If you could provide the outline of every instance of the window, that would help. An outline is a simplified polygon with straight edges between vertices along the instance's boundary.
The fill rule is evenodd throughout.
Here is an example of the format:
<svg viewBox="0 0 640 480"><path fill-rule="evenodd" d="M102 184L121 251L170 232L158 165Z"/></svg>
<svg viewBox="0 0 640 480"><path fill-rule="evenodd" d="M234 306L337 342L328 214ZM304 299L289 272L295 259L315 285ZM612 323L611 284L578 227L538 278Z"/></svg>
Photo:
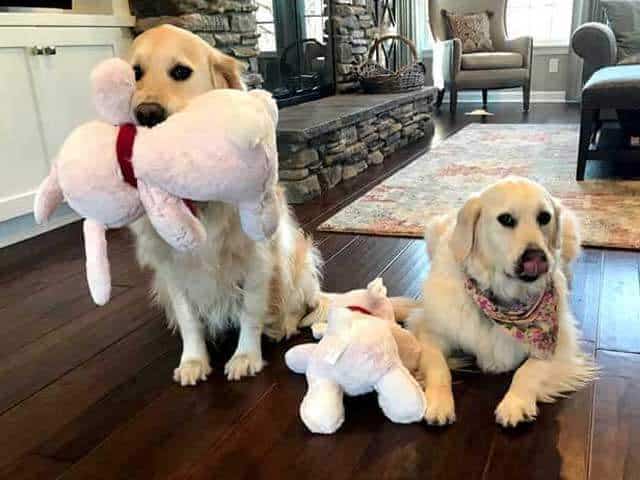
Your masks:
<svg viewBox="0 0 640 480"><path fill-rule="evenodd" d="M322 15L324 7L323 0L305 0L304 5L305 37L306 38L315 38L320 44L324 44L324 26L326 18Z"/></svg>
<svg viewBox="0 0 640 480"><path fill-rule="evenodd" d="M423 51L431 49L431 34L429 30L428 17L427 0L418 0L416 4L416 14L414 18L416 35L415 42L416 47L420 56Z"/></svg>
<svg viewBox="0 0 640 480"><path fill-rule="evenodd" d="M261 52L273 52L277 51L276 44L275 27L273 5L272 0L257 0L256 5L257 3L258 8L256 12L257 29L260 36L258 41L258 45Z"/></svg>
<svg viewBox="0 0 640 480"><path fill-rule="evenodd" d="M513 38L528 35L533 37L535 45L568 45L571 32L573 0L507 0L507 15L506 20L508 37Z"/></svg>

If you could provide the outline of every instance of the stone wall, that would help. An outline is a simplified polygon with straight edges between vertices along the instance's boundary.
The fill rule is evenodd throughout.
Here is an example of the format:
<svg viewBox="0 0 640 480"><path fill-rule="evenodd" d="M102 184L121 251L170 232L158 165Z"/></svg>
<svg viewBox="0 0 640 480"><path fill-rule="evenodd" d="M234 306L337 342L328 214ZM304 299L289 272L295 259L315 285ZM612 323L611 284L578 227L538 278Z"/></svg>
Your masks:
<svg viewBox="0 0 640 480"><path fill-rule="evenodd" d="M382 111L378 108L359 114L358 118L348 125L338 119L334 129L305 141L291 141L290 137L285 138L279 137L279 174L281 183L287 191L287 196L290 203L302 203L333 187L342 181L355 177L372 165L381 164L390 154L410 143L425 137L430 138L434 128L431 117L434 94L430 89L428 94L414 100L408 98L401 102L397 102Z"/></svg>
<svg viewBox="0 0 640 480"><path fill-rule="evenodd" d="M190 31L202 38L211 45L241 61L246 67L244 78L248 86L252 88L261 86L262 78L258 70L258 34L255 14L256 6L252 0L131 0L132 11L137 17L135 29L137 34L160 24L169 23Z"/></svg>
<svg viewBox="0 0 640 480"><path fill-rule="evenodd" d="M332 32L334 41L333 45L334 63L336 82L336 92L341 93L356 91L359 87L354 70L355 65L360 64L365 59L369 48L378 31L374 23L371 8L367 0L325 0L325 7L329 17L325 28L325 32L329 38Z"/></svg>

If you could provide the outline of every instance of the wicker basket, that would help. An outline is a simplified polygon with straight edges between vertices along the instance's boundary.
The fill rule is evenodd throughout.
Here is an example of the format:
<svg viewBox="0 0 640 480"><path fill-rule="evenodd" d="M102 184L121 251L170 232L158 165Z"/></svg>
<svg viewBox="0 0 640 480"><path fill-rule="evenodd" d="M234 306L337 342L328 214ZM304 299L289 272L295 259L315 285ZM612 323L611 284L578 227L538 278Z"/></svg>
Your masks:
<svg viewBox="0 0 640 480"><path fill-rule="evenodd" d="M426 68L422 62L418 62L418 57L416 49L413 43L406 38L400 35L386 35L376 39L369 49L367 60L357 67L357 71L360 83L363 89L367 93L388 93L409 91L422 88L425 83ZM400 40L409 47L414 61L410 64L402 67L397 71L390 70L372 61L374 53L382 42L389 39Z"/></svg>

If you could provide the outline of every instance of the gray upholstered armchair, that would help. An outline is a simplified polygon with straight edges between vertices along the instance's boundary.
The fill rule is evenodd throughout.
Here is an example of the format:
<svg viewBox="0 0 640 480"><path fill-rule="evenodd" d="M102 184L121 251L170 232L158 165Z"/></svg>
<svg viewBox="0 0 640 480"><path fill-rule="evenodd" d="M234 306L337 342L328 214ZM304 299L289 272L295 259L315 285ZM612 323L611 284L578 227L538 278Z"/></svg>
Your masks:
<svg viewBox="0 0 640 480"><path fill-rule="evenodd" d="M617 64L617 50L616 39L614 33L610 27L602 23L593 22L589 22L578 27L572 36L571 44L576 54L584 60L582 78L584 84L589 79L594 72L604 67Z"/></svg>
<svg viewBox="0 0 640 480"><path fill-rule="evenodd" d="M429 24L434 41L433 52L433 75L434 85L439 89L438 106L441 102L446 88L450 91L450 111L455 112L457 104L457 93L462 90L482 90L483 105L487 106L487 89L494 89L523 87L523 107L526 112L529 108L532 54L532 37L523 37L512 39L507 38L505 20L506 0L429 0ZM469 14L487 11L493 13L490 17L490 34L495 52L462 53L462 44L459 38L450 38L447 20L443 14L443 10L460 14Z"/></svg>

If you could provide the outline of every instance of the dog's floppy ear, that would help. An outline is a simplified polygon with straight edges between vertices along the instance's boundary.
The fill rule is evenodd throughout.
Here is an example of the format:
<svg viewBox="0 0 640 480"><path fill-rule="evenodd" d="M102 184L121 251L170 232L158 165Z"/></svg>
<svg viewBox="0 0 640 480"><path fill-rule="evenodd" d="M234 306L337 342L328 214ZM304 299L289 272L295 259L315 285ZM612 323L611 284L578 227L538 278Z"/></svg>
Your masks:
<svg viewBox="0 0 640 480"><path fill-rule="evenodd" d="M555 220L554 231L551 240L551 247L555 250L560 249L561 256L565 263L569 263L575 259L580 253L581 245L580 230L577 218L573 212L562 205L562 203L557 199L551 196L551 200L554 208L554 222Z"/></svg>
<svg viewBox="0 0 640 480"><path fill-rule="evenodd" d="M550 244L551 248L556 249L560 248L562 243L562 233L563 209L559 201L555 197L550 197L553 206L554 230L551 239Z"/></svg>
<svg viewBox="0 0 640 480"><path fill-rule="evenodd" d="M473 195L458 212L456 223L451 239L451 248L457 261L461 263L466 259L471 252L475 241L475 235L476 225L480 215L481 209L481 204L479 195Z"/></svg>
<svg viewBox="0 0 640 480"><path fill-rule="evenodd" d="M241 75L244 69L243 65L236 59L217 50L212 48L209 57L209 66L212 84L216 89L227 88L243 90L246 89L242 80Z"/></svg>

